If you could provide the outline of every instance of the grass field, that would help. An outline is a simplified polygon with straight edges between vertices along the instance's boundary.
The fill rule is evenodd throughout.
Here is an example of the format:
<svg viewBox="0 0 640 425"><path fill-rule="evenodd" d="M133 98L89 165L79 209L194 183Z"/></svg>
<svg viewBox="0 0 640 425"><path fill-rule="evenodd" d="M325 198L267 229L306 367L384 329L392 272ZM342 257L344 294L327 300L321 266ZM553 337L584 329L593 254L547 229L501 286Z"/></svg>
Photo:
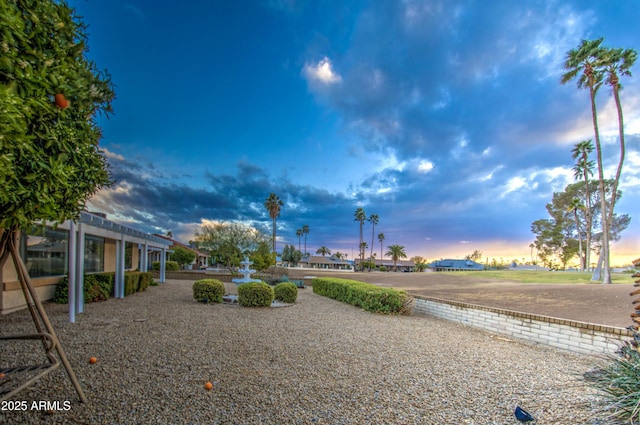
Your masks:
<svg viewBox="0 0 640 425"><path fill-rule="evenodd" d="M489 270L485 271L470 271L448 272L439 272L439 273L457 276L464 276L511 281L522 283L535 283L542 284L546 283L553 284L584 284L586 283L597 284L601 283L591 281L591 273L581 272L545 271L536 271ZM634 280L629 273L612 273L612 283L632 283Z"/></svg>

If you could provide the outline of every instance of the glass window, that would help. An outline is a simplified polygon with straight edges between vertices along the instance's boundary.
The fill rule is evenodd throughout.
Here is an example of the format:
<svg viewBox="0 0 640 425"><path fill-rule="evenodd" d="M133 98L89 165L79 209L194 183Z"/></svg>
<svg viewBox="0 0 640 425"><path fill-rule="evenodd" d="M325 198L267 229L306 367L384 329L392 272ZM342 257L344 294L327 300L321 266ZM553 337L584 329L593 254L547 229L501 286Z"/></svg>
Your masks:
<svg viewBox="0 0 640 425"><path fill-rule="evenodd" d="M54 229L50 227L38 226L34 226L23 233L21 240L21 254L31 278L41 277L58 276L67 274L68 268L68 242L69 236L68 231L61 229Z"/></svg>
<svg viewBox="0 0 640 425"><path fill-rule="evenodd" d="M125 269L132 269L132 263L133 247L133 243L129 242L125 242Z"/></svg>
<svg viewBox="0 0 640 425"><path fill-rule="evenodd" d="M86 234L85 237L84 264L84 269L85 273L100 272L104 272L104 259L105 243L104 238L102 238Z"/></svg>

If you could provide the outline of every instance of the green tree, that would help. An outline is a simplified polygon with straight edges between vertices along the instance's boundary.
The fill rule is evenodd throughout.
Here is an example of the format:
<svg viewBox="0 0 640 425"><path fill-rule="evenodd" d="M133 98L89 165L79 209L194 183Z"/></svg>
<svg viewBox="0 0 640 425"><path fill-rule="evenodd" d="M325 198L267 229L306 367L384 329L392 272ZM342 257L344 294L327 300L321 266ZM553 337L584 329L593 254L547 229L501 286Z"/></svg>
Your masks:
<svg viewBox="0 0 640 425"><path fill-rule="evenodd" d="M402 258L407 258L407 255L405 251L405 247L401 245L394 244L387 247L387 251L384 255L390 256L394 264L394 271L397 271L397 261Z"/></svg>
<svg viewBox="0 0 640 425"><path fill-rule="evenodd" d="M380 243L381 249L380 254L381 252L381 261L383 258L383 241L385 240L385 236L384 233L379 233L378 235L378 239Z"/></svg>
<svg viewBox="0 0 640 425"><path fill-rule="evenodd" d="M303 225L302 229L302 233L304 236L304 245L305 247L304 251L304 255L307 255L307 236L310 232L310 227L307 225Z"/></svg>
<svg viewBox="0 0 640 425"><path fill-rule="evenodd" d="M373 255L374 244L375 226L378 224L379 220L379 216L376 214L371 214L368 219L368 220L372 225L372 241L370 255L370 264L372 263ZM371 266L369 266L369 271L371 270Z"/></svg>
<svg viewBox="0 0 640 425"><path fill-rule="evenodd" d="M465 257L467 260L478 261L482 258L482 252L478 250L474 250L474 252L473 253L466 256Z"/></svg>
<svg viewBox="0 0 640 425"><path fill-rule="evenodd" d="M410 259L410 260L414 262L416 271L421 272L423 272L427 267L427 261L424 257L420 256L415 256Z"/></svg>
<svg viewBox="0 0 640 425"><path fill-rule="evenodd" d="M109 75L86 57L86 26L67 3L49 0L0 1L0 252L0 268L11 256L25 297L32 308L32 317L38 328L50 334L64 366L82 401L86 399L35 291L16 245L19 229L27 227L39 220L57 222L78 218L88 199L100 189L110 184L107 163L98 146L101 131L95 120L97 114L110 112L114 94Z"/></svg>
<svg viewBox="0 0 640 425"><path fill-rule="evenodd" d="M276 221L280 214L281 209L284 204L282 200L274 193L270 193L269 197L265 201L264 205L268 212L268 213L272 220L272 241L273 247L272 249L275 254L276 250Z"/></svg>
<svg viewBox="0 0 640 425"><path fill-rule="evenodd" d="M296 236L297 236L299 241L299 245L298 250L302 249L301 248L301 238L303 234L303 233L302 229L297 229L296 232Z"/></svg>
<svg viewBox="0 0 640 425"><path fill-rule="evenodd" d="M576 227L578 240L578 254L580 261L580 271L583 271L585 268L585 256L583 256L583 247L582 240L583 242L582 234L580 226L580 220L578 215L578 211L585 208L582 202L579 198L575 197L571 201L570 205L568 206L568 210L573 212L574 216L574 222Z"/></svg>
<svg viewBox="0 0 640 425"><path fill-rule="evenodd" d="M594 148L591 140L586 140L576 144L572 152L572 158L577 160L577 164L573 167L574 173L574 178L583 180L586 193L585 194L585 242L586 248L584 258L583 268L589 269L590 265L591 244L592 234L591 234L593 218L591 205L590 182L589 177L593 175L594 162L588 159Z"/></svg>
<svg viewBox="0 0 640 425"><path fill-rule="evenodd" d="M265 239L258 242L256 249L252 252L249 259L253 262L252 267L260 272L267 270L270 266L275 265L276 253L271 251L268 243Z"/></svg>
<svg viewBox="0 0 640 425"><path fill-rule="evenodd" d="M595 140L601 208L603 232L603 243L601 251L603 262L603 283L611 283L609 264L609 249L607 222L606 195L605 195L602 151L598 126L596 102L596 95L603 82L603 71L597 66L603 52L602 38L594 40L583 40L577 49L573 49L568 52L564 64L565 71L560 82L564 85L577 77L577 84L579 88L588 88L589 92Z"/></svg>
<svg viewBox="0 0 640 425"><path fill-rule="evenodd" d="M331 255L331 250L324 246L321 246L316 252L316 254L319 254L323 256L323 257L326 255Z"/></svg>
<svg viewBox="0 0 640 425"><path fill-rule="evenodd" d="M173 249L174 252L171 254L170 259L177 262L180 265L181 269L184 269L185 265L192 264L196 257L196 254L192 251L184 248L180 246L175 246Z"/></svg>
<svg viewBox="0 0 640 425"><path fill-rule="evenodd" d="M359 221L359 241L358 245L359 249L359 255L361 264L364 260L363 236L363 225L366 218L366 214L364 208L358 207L354 214L354 221Z"/></svg>
<svg viewBox="0 0 640 425"><path fill-rule="evenodd" d="M225 265L232 270L237 267L244 256L254 252L258 249L260 243L269 239L267 235L252 227L240 222L219 222L201 226L200 230L195 235L197 246L210 254L216 263L220 263Z"/></svg>

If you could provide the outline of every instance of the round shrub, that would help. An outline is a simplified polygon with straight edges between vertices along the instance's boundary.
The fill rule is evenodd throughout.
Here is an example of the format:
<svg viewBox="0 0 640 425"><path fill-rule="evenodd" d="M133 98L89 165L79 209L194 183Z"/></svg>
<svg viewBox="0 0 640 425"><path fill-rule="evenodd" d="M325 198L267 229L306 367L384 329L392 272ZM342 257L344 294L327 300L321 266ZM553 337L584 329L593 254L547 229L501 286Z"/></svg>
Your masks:
<svg viewBox="0 0 640 425"><path fill-rule="evenodd" d="M246 283L238 286L238 304L245 307L266 307L270 306L274 298L274 291L272 287L263 282L255 282L251 283Z"/></svg>
<svg viewBox="0 0 640 425"><path fill-rule="evenodd" d="M224 284L220 281L216 279L202 279L194 282L192 287L193 289L193 298L201 302L207 303L210 302L220 303L223 301L223 297L225 290Z"/></svg>
<svg viewBox="0 0 640 425"><path fill-rule="evenodd" d="M179 271L180 269L180 265L175 261L166 261L165 264L165 271ZM159 261L155 261L153 262L152 263L152 269L155 270L160 270L160 263Z"/></svg>
<svg viewBox="0 0 640 425"><path fill-rule="evenodd" d="M295 303L297 296L297 286L293 283L287 282L283 282L275 286L274 291L274 295L275 299L281 301L285 303Z"/></svg>

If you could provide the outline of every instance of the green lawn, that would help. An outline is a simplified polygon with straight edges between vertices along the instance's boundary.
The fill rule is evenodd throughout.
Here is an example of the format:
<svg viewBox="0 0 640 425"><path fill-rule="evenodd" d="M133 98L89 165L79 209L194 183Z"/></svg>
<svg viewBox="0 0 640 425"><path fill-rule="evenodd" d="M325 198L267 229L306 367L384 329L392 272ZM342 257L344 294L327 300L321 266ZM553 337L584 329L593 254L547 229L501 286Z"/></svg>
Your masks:
<svg viewBox="0 0 640 425"><path fill-rule="evenodd" d="M600 283L591 281L591 273L576 272L548 271L536 271L489 270L485 271L471 271L449 272L438 272L445 274L457 276L465 276L492 279L512 281L522 283L540 283L563 284L591 283L596 284ZM612 273L612 283L631 283L634 281L629 273Z"/></svg>

